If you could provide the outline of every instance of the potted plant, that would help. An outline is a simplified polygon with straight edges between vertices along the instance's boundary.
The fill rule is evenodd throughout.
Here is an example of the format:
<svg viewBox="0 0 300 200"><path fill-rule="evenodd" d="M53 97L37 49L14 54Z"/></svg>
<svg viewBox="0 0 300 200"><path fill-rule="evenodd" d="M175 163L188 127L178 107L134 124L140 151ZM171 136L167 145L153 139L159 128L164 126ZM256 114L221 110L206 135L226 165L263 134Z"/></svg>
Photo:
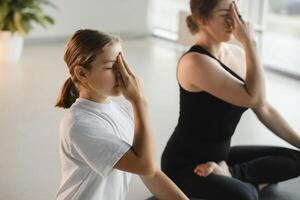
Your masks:
<svg viewBox="0 0 300 200"><path fill-rule="evenodd" d="M22 50L25 36L33 29L33 24L35 23L43 27L54 24L53 18L48 15L44 14L43 10L43 6L50 6L55 8L55 5L49 1L45 0L0 0L0 62L15 62L19 60L21 55Z"/></svg>

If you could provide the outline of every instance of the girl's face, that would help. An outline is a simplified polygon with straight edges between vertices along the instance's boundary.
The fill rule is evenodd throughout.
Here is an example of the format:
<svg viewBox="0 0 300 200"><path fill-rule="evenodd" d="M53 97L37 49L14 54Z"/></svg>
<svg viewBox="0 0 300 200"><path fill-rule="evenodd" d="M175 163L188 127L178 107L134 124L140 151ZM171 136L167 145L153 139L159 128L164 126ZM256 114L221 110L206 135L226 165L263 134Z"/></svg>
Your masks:
<svg viewBox="0 0 300 200"><path fill-rule="evenodd" d="M221 0L218 4L214 9L211 16L210 17L206 22L204 26L204 27L209 35L215 40L219 42L225 42L229 41L232 37L233 36L232 31L230 27L229 21L231 20L228 16L231 3L235 0Z"/></svg>
<svg viewBox="0 0 300 200"><path fill-rule="evenodd" d="M120 42L114 42L110 44L109 44L103 48L101 52L97 55L95 59L91 64L91 70L87 72L86 76L87 78L87 82L89 90L98 96L119 96L121 93L120 89L117 83L115 67L115 63L117 58L117 56L122 50L122 48Z"/></svg>

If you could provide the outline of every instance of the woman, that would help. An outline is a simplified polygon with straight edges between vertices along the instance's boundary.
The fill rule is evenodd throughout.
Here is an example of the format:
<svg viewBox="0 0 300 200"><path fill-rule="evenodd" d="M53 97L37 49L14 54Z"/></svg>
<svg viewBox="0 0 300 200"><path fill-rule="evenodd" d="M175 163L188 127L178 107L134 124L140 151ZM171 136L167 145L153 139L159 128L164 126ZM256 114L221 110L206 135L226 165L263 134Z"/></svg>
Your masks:
<svg viewBox="0 0 300 200"><path fill-rule="evenodd" d="M56 105L57 107L68 108L61 122L60 131L60 153L62 168L62 181L56 198L60 200L74 199L83 200L120 200L125 199L132 173L138 174L151 192L160 199L175 199L186 200L187 198L169 178L158 169L155 163L153 141L149 119L147 102L144 95L140 79L136 76L125 62L122 54L121 43L115 36L93 30L78 30L70 39L67 45L64 58L70 72L70 76L63 86L62 91ZM122 94L131 104L134 114L125 107L111 101L109 96L118 96Z"/></svg>
<svg viewBox="0 0 300 200"><path fill-rule="evenodd" d="M187 23L191 32L198 35L196 44L182 56L178 63L177 76L180 88L180 114L177 126L167 144L162 156L162 169L182 190L189 197L200 197L210 200L218 199L251 200L258 199L258 192L270 183L274 183L300 176L300 151L277 147L255 146L242 146L230 147L231 138L242 115L247 109L252 109L264 124L277 135L295 147L300 148L300 137L267 101L265 95L265 84L262 66L258 55L250 26L243 19L239 13L235 0L190 0L191 15L187 17ZM233 37L239 41L243 49L227 43Z"/></svg>

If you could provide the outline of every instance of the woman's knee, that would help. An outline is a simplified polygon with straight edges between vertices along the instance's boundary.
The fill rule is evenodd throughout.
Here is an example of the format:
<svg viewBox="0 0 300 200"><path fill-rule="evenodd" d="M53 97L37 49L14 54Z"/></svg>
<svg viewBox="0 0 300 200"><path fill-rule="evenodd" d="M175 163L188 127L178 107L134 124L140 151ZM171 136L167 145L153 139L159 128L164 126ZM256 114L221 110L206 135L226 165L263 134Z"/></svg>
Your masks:
<svg viewBox="0 0 300 200"><path fill-rule="evenodd" d="M290 150L291 156L289 157L293 160L293 164L292 169L289 169L294 172L296 176L300 176L300 151L296 150Z"/></svg>
<svg viewBox="0 0 300 200"><path fill-rule="evenodd" d="M248 200L258 200L259 198L258 192L257 190L252 184L248 183L244 183L238 187L233 191L230 199Z"/></svg>

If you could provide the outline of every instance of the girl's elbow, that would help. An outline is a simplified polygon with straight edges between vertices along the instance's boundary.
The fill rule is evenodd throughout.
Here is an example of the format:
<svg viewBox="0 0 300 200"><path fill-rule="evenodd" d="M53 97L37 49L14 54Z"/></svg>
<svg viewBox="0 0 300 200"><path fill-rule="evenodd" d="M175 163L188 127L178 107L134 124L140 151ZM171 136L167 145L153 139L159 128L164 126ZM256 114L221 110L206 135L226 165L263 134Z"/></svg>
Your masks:
<svg viewBox="0 0 300 200"><path fill-rule="evenodd" d="M151 161L151 162L144 163L141 167L141 173L140 175L146 176L150 176L155 174L158 169L155 163L156 162Z"/></svg>

